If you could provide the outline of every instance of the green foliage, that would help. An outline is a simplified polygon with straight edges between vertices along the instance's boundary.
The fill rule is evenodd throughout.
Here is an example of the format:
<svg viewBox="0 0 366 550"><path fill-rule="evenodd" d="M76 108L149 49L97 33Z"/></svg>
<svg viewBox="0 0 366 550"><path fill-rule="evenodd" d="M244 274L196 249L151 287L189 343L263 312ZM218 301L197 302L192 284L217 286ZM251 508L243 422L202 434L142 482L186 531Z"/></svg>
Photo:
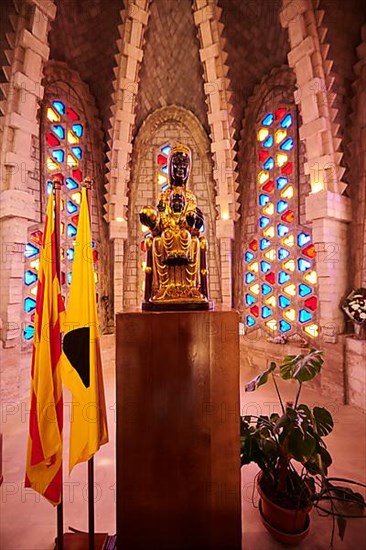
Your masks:
<svg viewBox="0 0 366 550"><path fill-rule="evenodd" d="M343 539L346 523L345 504L348 511L351 504L359 510L366 510L366 505L362 496L350 488L333 484L327 476L329 467L333 462L324 440L332 431L334 424L330 412L322 407L309 408L306 404L299 403L303 383L314 379L321 371L323 364L323 352L312 348L308 354L285 356L282 365L278 366L272 361L266 370L257 376L244 387L247 392L255 391L271 379L277 393L282 414L273 413L269 416L250 416L241 417L241 466L255 461L263 473L262 479L271 499L285 507L292 508L313 505L330 514L337 520L339 536ZM296 392L294 400L285 404L277 385L275 377L276 371L283 380L296 381ZM363 485L349 480L340 480L352 484ZM325 501L329 504L325 509L322 505Z"/></svg>

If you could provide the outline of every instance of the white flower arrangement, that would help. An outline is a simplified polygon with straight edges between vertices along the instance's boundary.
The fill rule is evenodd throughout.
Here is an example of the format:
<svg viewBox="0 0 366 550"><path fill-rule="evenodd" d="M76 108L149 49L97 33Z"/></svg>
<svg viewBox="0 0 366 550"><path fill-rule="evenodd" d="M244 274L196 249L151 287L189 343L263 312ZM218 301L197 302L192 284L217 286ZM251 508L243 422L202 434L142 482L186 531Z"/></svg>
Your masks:
<svg viewBox="0 0 366 550"><path fill-rule="evenodd" d="M365 323L366 325L366 288L358 288L360 289L353 290L345 300L342 307L348 316L356 323L361 325Z"/></svg>

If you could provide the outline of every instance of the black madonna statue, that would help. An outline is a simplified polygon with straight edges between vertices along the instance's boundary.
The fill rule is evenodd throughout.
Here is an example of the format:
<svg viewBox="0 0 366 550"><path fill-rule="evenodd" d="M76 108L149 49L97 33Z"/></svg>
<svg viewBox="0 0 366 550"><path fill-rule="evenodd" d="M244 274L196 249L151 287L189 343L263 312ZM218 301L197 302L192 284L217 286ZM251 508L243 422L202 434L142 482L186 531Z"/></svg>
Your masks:
<svg viewBox="0 0 366 550"><path fill-rule="evenodd" d="M181 143L172 148L168 161L169 187L159 195L159 201L156 208L151 206L144 207L140 213L140 222L151 230L151 235L146 240L147 255L145 273L146 273L144 302L142 306L143 310L164 310L209 309L207 282L207 242L202 233L204 225L204 219L202 211L198 208L196 197L187 187L191 165L191 150Z"/></svg>

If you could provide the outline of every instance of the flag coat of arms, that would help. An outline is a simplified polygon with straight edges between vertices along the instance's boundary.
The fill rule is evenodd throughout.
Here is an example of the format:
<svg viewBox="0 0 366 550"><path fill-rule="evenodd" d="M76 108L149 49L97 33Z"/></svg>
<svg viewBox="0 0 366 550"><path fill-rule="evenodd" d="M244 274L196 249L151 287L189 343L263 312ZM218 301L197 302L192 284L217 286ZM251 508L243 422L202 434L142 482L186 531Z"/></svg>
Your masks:
<svg viewBox="0 0 366 550"><path fill-rule="evenodd" d="M60 369L61 347L60 331L64 308L57 272L56 256L59 252L56 248L55 221L54 216L54 199L51 193L48 202L43 240L40 256L34 327L34 337L31 370L31 398L25 486L30 487L45 497L55 506L61 502L62 471L62 445L63 411L62 386Z"/></svg>
<svg viewBox="0 0 366 550"><path fill-rule="evenodd" d="M96 301L96 296L93 254L88 204L85 189L83 187L77 234L74 247L75 248L71 282L64 331L62 363L62 380L72 394L72 411L71 416L69 466L70 472L76 464L89 460L102 445L108 442L108 434L99 335Z"/></svg>

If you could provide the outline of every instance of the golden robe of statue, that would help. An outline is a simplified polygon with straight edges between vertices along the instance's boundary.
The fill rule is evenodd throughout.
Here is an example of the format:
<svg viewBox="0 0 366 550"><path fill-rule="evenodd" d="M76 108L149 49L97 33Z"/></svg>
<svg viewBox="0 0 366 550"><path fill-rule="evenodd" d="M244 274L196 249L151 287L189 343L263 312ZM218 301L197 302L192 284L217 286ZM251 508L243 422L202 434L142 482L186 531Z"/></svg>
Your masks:
<svg viewBox="0 0 366 550"><path fill-rule="evenodd" d="M146 240L147 253L144 309L183 309L187 308L208 309L206 256L207 242L201 233L204 223L203 215L197 204L196 196L186 188L191 166L191 156L189 148L183 145L178 145L171 150L168 162L169 177L170 183L168 189L160 194L157 207L145 206L140 213L140 222L151 230L152 236Z"/></svg>

